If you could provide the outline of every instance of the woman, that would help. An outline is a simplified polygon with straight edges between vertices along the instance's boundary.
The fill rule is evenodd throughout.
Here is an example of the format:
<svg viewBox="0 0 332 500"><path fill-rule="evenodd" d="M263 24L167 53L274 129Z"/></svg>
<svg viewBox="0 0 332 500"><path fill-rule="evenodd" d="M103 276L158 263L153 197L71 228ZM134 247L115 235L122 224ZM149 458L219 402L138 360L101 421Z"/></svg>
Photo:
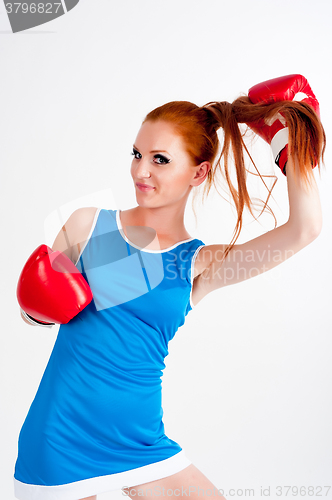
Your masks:
<svg viewBox="0 0 332 500"><path fill-rule="evenodd" d="M15 495L22 500L96 500L98 493L120 488L130 497L159 495L162 487L168 496L201 496L203 491L214 490L214 495L224 498L214 485L188 460L182 448L165 435L161 407L161 379L168 344L191 309L209 293L224 286L237 283L257 274L273 268L313 241L320 233L322 221L319 195L311 169L321 160L325 145L325 134L317 114L319 106L306 80L296 74L267 82L251 89L250 98L242 97L232 103L216 102L200 107L188 102L172 102L158 108L147 115L135 140L131 172L136 192L137 206L126 211L83 208L75 211L57 236L52 249L63 253L74 263L91 288L93 300L61 327L45 372L20 434L18 457L15 470ZM285 224L241 245L235 244L242 226L242 215L245 205L251 212L252 204L246 186L245 149L238 123L246 123L272 145L277 163L287 177L290 214ZM234 238L229 245L206 245L200 240L190 236L184 227L184 213L189 193L204 182L208 192L219 172L225 176L238 213ZM224 143L220 158L216 161L219 145L217 131L221 126L224 131ZM233 167L227 159L231 152L234 159L237 187L230 181ZM290 102L298 90L306 94L302 103ZM23 311L22 318L34 324L33 319ZM278 260L268 257L278 251ZM237 273L239 262L242 273Z"/></svg>

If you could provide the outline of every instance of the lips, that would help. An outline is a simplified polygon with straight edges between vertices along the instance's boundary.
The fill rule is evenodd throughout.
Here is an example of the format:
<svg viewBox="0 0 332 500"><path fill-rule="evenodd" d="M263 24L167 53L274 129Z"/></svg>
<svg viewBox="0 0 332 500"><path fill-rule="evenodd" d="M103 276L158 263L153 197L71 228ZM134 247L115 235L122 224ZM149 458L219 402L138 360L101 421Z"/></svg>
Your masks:
<svg viewBox="0 0 332 500"><path fill-rule="evenodd" d="M150 186L145 184L140 183L136 183L136 186L142 191L150 191L156 188L152 187L154 186Z"/></svg>

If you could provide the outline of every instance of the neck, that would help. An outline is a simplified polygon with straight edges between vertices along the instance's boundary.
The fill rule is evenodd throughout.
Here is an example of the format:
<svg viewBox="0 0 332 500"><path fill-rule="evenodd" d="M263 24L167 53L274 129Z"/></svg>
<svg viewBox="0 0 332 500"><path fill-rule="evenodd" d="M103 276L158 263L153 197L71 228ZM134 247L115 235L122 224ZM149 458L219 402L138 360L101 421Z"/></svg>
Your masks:
<svg viewBox="0 0 332 500"><path fill-rule="evenodd" d="M172 238L178 240L190 238L190 236L186 230L184 224L184 207L181 208L175 205L173 206L151 207L146 207L138 206L128 211L127 225L138 225L150 227L154 229L158 236Z"/></svg>

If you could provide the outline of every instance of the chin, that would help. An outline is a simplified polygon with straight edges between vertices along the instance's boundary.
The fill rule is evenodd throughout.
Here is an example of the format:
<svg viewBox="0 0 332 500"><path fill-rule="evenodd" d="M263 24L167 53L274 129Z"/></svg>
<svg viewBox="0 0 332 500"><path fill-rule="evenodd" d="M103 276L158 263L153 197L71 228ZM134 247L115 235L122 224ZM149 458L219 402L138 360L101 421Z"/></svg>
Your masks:
<svg viewBox="0 0 332 500"><path fill-rule="evenodd" d="M148 200L144 199L139 196L136 196L136 201L137 205L138 205L143 208L157 208L157 205L155 201Z"/></svg>
<svg viewBox="0 0 332 500"><path fill-rule="evenodd" d="M139 197L141 196L136 196L136 200L137 204L143 207L147 207L151 206L151 202L148 202L148 201L141 198Z"/></svg>

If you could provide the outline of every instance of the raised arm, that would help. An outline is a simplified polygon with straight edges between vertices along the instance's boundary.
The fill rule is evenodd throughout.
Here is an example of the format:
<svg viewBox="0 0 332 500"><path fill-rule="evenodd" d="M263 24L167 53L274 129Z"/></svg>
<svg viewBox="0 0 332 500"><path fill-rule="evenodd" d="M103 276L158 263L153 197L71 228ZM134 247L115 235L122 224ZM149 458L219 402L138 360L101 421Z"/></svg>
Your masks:
<svg viewBox="0 0 332 500"><path fill-rule="evenodd" d="M195 263L195 277L193 289L193 300L195 304L208 293L222 287L240 282L256 276L273 268L285 261L314 240L320 233L322 226L322 213L318 189L312 169L315 165L317 159L315 155L301 154L301 147L294 147L294 133L292 129L292 151L297 152L291 155L287 154L287 140L285 145L285 131L289 132L286 124L282 125L285 129L276 128L273 120L261 120L256 126L256 131L270 144L274 134L279 133L279 139L274 141L274 151L277 143L282 148L276 156L276 162L286 176L286 162L287 164L287 184L289 204L289 217L286 223L264 234L245 243L233 246L225 259L225 255L228 245L211 245L203 247L199 253ZM273 91L273 82L267 86L269 92ZM308 130L308 136L303 138L308 142L312 139ZM259 127L268 128L262 132ZM266 124L272 122L272 127ZM280 165L280 158L284 160Z"/></svg>
<svg viewBox="0 0 332 500"><path fill-rule="evenodd" d="M287 183L290 212L288 222L260 236L242 244L234 245L224 261L222 257L228 245L209 245L202 248L198 256L197 270L202 269L202 273L198 276L200 292L196 293L196 302L212 291L222 287L240 282L256 276L273 268L285 261L313 241L320 233L322 225L322 216L321 207L317 185L315 179L307 187L303 182L299 183L299 178L295 179L298 168L297 162L290 159L287 165Z"/></svg>

